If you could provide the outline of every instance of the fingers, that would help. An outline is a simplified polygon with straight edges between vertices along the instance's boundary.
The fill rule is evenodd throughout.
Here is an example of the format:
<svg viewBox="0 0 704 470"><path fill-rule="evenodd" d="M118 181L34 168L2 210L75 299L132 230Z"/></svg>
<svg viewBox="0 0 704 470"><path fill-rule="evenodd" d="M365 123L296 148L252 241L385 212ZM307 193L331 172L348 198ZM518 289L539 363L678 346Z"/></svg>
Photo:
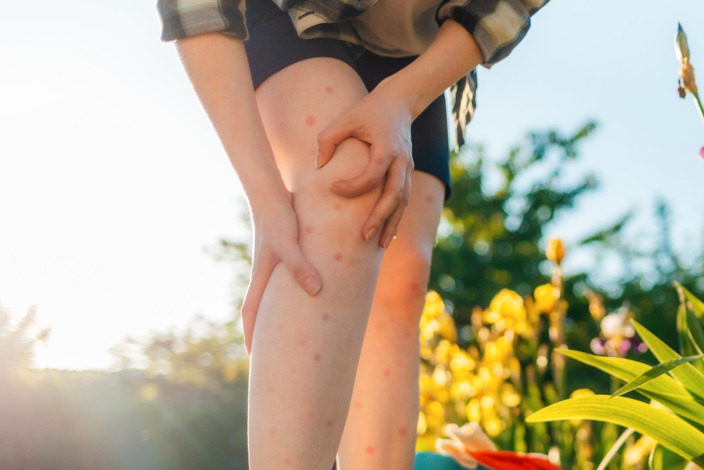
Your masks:
<svg viewBox="0 0 704 470"><path fill-rule="evenodd" d="M241 313L243 326L243 330L246 350L248 355L251 355L252 340L257 313L266 287L272 272L277 263L276 259L266 256L265 259L254 259L253 264L251 278L244 300Z"/></svg>
<svg viewBox="0 0 704 470"><path fill-rule="evenodd" d="M383 231L379 240L380 244L386 248L395 234L402 215L408 201L410 177L410 171L406 173L406 168L399 162L395 162L389 169L385 186L382 194L367 221L364 228L365 239L369 240L371 237L367 235L376 233L380 228L384 227Z"/></svg>
<svg viewBox="0 0 704 470"><path fill-rule="evenodd" d="M335 120L326 127L318 136L318 149L315 162L315 168L318 169L324 166L333 156L336 146L349 137L355 136L355 127L349 122Z"/></svg>
<svg viewBox="0 0 704 470"><path fill-rule="evenodd" d="M384 229L379 239L380 245L387 249L388 247L398 231L398 227L409 201L411 186L411 178L412 172L406 172L406 179L404 187L404 194L401 203L397 205L384 224Z"/></svg>
<svg viewBox="0 0 704 470"><path fill-rule="evenodd" d="M265 290L275 267L279 261L278 257L269 255L254 259L250 283L243 303L241 315L242 317L244 337L247 354L251 355L252 342L257 313ZM280 260L289 270L298 284L310 295L315 295L320 291L322 284L319 275L303 254L298 245L294 242L289 246L281 248Z"/></svg>
<svg viewBox="0 0 704 470"><path fill-rule="evenodd" d="M384 157L380 158L372 157L369 163L361 174L349 180L337 181L332 186L332 191L344 197L356 197L364 194L376 188L382 184L392 162L392 160Z"/></svg>
<svg viewBox="0 0 704 470"><path fill-rule="evenodd" d="M310 295L316 295L320 290L322 286L320 277L316 270L306 258L296 242L287 246L281 253L281 260L293 276L296 282Z"/></svg>

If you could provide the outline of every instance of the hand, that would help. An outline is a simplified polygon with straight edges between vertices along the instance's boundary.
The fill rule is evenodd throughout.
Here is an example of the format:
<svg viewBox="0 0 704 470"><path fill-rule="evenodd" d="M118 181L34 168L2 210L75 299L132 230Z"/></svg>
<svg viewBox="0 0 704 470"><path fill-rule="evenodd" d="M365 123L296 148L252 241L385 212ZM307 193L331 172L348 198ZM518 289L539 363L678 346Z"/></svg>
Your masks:
<svg viewBox="0 0 704 470"><path fill-rule="evenodd" d="M257 313L266 287L273 271L277 264L281 262L285 265L299 285L310 295L316 295L322 287L320 276L304 255L298 243L298 221L291 205L284 204L274 208L268 208L260 213L253 211L254 229L254 240L251 278L242 308L242 317L245 345L248 355L251 355L252 340Z"/></svg>
<svg viewBox="0 0 704 470"><path fill-rule="evenodd" d="M383 184L382 195L372 211L363 228L363 237L369 241L375 234L380 233L379 244L385 248L389 245L396 233L410 195L411 175L414 167L411 151L410 127L412 120L410 109L405 99L399 93L395 93L393 88L387 79L359 103L339 116L318 135L318 153L316 159L316 168L321 168L332 158L336 146L347 138L354 137L371 145L371 157L369 163L363 172L350 180L343 180L335 182L332 187L333 192L345 197L356 197L368 192Z"/></svg>

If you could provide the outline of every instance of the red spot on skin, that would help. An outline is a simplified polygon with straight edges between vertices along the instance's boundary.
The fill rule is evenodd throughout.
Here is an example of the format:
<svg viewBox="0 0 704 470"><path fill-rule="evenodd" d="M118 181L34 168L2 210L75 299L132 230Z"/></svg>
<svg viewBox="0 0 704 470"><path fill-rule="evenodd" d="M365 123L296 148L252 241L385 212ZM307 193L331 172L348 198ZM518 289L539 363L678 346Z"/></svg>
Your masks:
<svg viewBox="0 0 704 470"><path fill-rule="evenodd" d="M269 385L266 387L266 391L269 393L271 393L273 391L273 387L270 385Z"/></svg>
<svg viewBox="0 0 704 470"><path fill-rule="evenodd" d="M339 252L335 254L334 258L336 261L340 261L344 258L343 257L342 253L339 253Z"/></svg>
<svg viewBox="0 0 704 470"><path fill-rule="evenodd" d="M388 369L385 369L383 372L384 376L386 377L390 377L391 373L392 372Z"/></svg>
<svg viewBox="0 0 704 470"><path fill-rule="evenodd" d="M400 436L405 436L407 433L407 428L405 426L401 426L398 430L399 437Z"/></svg>
<svg viewBox="0 0 704 470"><path fill-rule="evenodd" d="M291 370L291 374L296 374L297 370L295 367L292 367Z"/></svg>
<svg viewBox="0 0 704 470"><path fill-rule="evenodd" d="M286 459L285 459L284 463L286 464L284 465L290 466L291 464L291 460L292 459L288 458Z"/></svg>
<svg viewBox="0 0 704 470"><path fill-rule="evenodd" d="M330 94L333 93L334 90L333 87L329 86L326 86L325 89L326 93Z"/></svg>
<svg viewBox="0 0 704 470"><path fill-rule="evenodd" d="M317 352L314 356L314 360L316 361L320 361L321 357L322 356L318 353Z"/></svg>
<svg viewBox="0 0 704 470"><path fill-rule="evenodd" d="M276 427L272 427L269 431L269 433L270 437L274 437L277 434L278 430Z"/></svg>
<svg viewBox="0 0 704 470"><path fill-rule="evenodd" d="M283 325L279 325L277 328L278 331L283 331L284 328Z"/></svg>
<svg viewBox="0 0 704 470"><path fill-rule="evenodd" d="M306 344L306 340L302 338L297 340L297 344L300 346L304 346Z"/></svg>
<svg viewBox="0 0 704 470"><path fill-rule="evenodd" d="M315 123L316 122L314 116L310 115L306 117L306 124L309 126L313 126Z"/></svg>
<svg viewBox="0 0 704 470"><path fill-rule="evenodd" d="M326 423L327 426L330 427L333 425L333 421L332 420L328 420Z"/></svg>
<svg viewBox="0 0 704 470"><path fill-rule="evenodd" d="M426 202L431 203L434 201L433 197L429 195L425 197Z"/></svg>
<svg viewBox="0 0 704 470"><path fill-rule="evenodd" d="M306 226L305 229L305 233L307 234L311 234L313 231L313 227L309 226Z"/></svg>
<svg viewBox="0 0 704 470"><path fill-rule="evenodd" d="M375 450L373 446L368 446L366 449L367 454L373 454Z"/></svg>
<svg viewBox="0 0 704 470"><path fill-rule="evenodd" d="M362 408L362 403L358 401L353 404L354 408L358 410Z"/></svg>
<svg viewBox="0 0 704 470"><path fill-rule="evenodd" d="M341 204L339 203L335 203L334 208L335 210L340 211L341 209Z"/></svg>
<svg viewBox="0 0 704 470"><path fill-rule="evenodd" d="M329 320L331 317L329 313L323 313L322 316L322 320L325 321Z"/></svg>

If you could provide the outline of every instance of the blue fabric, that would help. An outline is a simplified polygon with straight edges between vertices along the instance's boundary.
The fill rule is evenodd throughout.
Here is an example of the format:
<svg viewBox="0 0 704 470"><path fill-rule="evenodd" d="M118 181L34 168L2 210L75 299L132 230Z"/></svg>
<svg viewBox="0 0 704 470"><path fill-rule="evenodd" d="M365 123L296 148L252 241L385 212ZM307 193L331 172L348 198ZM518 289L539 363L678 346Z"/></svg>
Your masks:
<svg viewBox="0 0 704 470"><path fill-rule="evenodd" d="M452 458L435 453L429 452L417 452L415 458L413 470L466 470L454 461ZM478 464L477 470L492 470L488 468Z"/></svg>

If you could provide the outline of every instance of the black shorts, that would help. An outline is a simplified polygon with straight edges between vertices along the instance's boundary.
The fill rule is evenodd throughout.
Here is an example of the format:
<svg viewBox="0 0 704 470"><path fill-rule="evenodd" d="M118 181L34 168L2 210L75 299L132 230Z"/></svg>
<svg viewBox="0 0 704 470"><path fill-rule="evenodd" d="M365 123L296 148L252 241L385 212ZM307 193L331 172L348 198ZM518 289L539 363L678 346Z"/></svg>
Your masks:
<svg viewBox="0 0 704 470"><path fill-rule="evenodd" d="M247 4L246 18L250 37L245 43L250 68L255 89L270 76L288 66L306 59L320 57L336 58L348 64L357 72L369 91L387 77L395 73L413 61L416 57L398 58L382 57L343 41L332 39L303 39L299 38L288 14L282 11L270 0L249 0ZM413 123L411 129L412 153L415 169L435 176L443 182L446 188L445 199L450 196L451 188L449 165L449 148L445 97L441 95L420 114Z"/></svg>

